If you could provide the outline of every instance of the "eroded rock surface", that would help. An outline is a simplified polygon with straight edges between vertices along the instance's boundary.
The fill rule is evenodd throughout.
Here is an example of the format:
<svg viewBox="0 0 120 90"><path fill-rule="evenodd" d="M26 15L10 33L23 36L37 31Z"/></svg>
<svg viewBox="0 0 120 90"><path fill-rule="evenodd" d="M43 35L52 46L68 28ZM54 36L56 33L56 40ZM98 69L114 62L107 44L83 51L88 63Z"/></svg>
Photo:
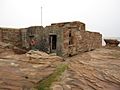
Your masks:
<svg viewBox="0 0 120 90"><path fill-rule="evenodd" d="M43 52L35 51L29 51L28 53L19 55L14 53L10 48L9 45L5 45L1 46L0 44L0 90L32 90L33 87L39 83L37 82L39 82L53 73L58 65L58 64L63 63L68 63L68 68L61 76L59 81L52 84L51 89L56 90L120 90L120 49L119 47L113 48L102 48L98 49L88 52L84 53L68 58L67 57L65 62L61 57L55 56L51 56Z"/></svg>
<svg viewBox="0 0 120 90"><path fill-rule="evenodd" d="M54 87L56 85L61 85L63 88L63 90L120 90L120 49L107 49L103 48L105 49L98 49L90 52L84 53L80 55L75 56L68 59L69 66L68 70L64 73L60 81L61 82L54 83L52 87Z"/></svg>
<svg viewBox="0 0 120 90"><path fill-rule="evenodd" d="M106 46L111 47L118 47L119 43L120 43L120 41L119 41L115 39L104 39L104 40L106 44Z"/></svg>
<svg viewBox="0 0 120 90"><path fill-rule="evenodd" d="M30 88L33 88L38 82L47 77L54 72L58 64L62 63L63 59L57 56L49 56L48 54L38 51L32 51L30 55L25 54L21 54L21 55L16 54L9 49L6 49L0 48L1 53L0 54L0 90L33 90ZM43 59L42 57L47 57Z"/></svg>

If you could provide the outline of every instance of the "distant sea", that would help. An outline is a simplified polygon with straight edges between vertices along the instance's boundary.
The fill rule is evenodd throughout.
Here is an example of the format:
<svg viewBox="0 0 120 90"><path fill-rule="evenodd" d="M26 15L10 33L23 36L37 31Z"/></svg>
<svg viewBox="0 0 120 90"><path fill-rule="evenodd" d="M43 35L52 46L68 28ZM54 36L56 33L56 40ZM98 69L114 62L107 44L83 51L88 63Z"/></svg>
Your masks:
<svg viewBox="0 0 120 90"><path fill-rule="evenodd" d="M103 37L102 41L102 45L105 46L104 38L105 39L118 39L116 40L120 41L120 37ZM120 47L120 44L119 45Z"/></svg>

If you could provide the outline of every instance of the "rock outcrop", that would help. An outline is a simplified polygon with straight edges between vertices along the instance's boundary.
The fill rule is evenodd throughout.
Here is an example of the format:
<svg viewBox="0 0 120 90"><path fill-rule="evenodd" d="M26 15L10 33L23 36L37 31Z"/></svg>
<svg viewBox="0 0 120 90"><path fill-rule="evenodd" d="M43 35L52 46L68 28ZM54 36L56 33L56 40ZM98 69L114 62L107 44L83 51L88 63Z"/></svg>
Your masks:
<svg viewBox="0 0 120 90"><path fill-rule="evenodd" d="M92 51L84 53L81 55L77 55L68 59L69 66L67 71L62 75L60 81L58 82L56 82L50 87L54 88L51 90L119 90L120 88L120 48L113 50L115 49L101 49L103 48Z"/></svg>
<svg viewBox="0 0 120 90"><path fill-rule="evenodd" d="M104 39L104 40L106 44L106 46L111 47L117 47L119 45L120 41L119 41L115 39Z"/></svg>
<svg viewBox="0 0 120 90"><path fill-rule="evenodd" d="M7 45L3 43L0 43L0 90L33 90L35 89L31 89L44 79L50 76L55 72L56 68L59 64L66 63L68 66L67 70L63 73L62 74L58 80L59 81L54 82L50 88L53 90L119 90L120 88L120 49L119 47L111 49L103 48L102 48L89 52L82 53L82 54L67 58L65 58L65 62L63 58L45 53L43 52L31 50L25 54L15 54L10 47L12 45Z"/></svg>
<svg viewBox="0 0 120 90"><path fill-rule="evenodd" d="M36 86L39 82L40 81L52 74L55 70L57 66L58 65L62 63L63 59L57 56L51 56L43 52L37 51L29 51L28 53L24 54L20 54L20 55L13 53L8 49L0 48L1 53L0 54L0 90L35 90L30 88L32 88Z"/></svg>

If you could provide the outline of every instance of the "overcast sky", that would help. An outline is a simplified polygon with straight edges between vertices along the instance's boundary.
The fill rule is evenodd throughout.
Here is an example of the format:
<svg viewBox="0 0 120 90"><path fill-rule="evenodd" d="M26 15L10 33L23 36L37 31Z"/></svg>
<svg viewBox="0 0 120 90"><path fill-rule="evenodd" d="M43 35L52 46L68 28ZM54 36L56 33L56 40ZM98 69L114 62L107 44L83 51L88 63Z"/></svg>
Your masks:
<svg viewBox="0 0 120 90"><path fill-rule="evenodd" d="M43 8L43 26L49 25L52 23L62 22L73 21L80 21L86 23L87 29L87 30L99 32L103 34L103 36L108 36L115 37L115 36L119 37L120 35L120 0L0 0L0 27L4 27L21 28L32 26L40 26L41 24L41 5Z"/></svg>

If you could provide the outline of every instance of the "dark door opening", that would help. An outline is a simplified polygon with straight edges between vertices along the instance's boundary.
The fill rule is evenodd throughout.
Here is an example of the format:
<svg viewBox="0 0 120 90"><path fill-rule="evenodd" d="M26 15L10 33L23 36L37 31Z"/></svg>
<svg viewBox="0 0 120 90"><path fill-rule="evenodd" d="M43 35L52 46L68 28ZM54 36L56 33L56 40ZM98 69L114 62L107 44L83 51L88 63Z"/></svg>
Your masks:
<svg viewBox="0 0 120 90"><path fill-rule="evenodd" d="M49 38L50 50L50 52L55 52L56 51L57 39L57 35L50 35Z"/></svg>

